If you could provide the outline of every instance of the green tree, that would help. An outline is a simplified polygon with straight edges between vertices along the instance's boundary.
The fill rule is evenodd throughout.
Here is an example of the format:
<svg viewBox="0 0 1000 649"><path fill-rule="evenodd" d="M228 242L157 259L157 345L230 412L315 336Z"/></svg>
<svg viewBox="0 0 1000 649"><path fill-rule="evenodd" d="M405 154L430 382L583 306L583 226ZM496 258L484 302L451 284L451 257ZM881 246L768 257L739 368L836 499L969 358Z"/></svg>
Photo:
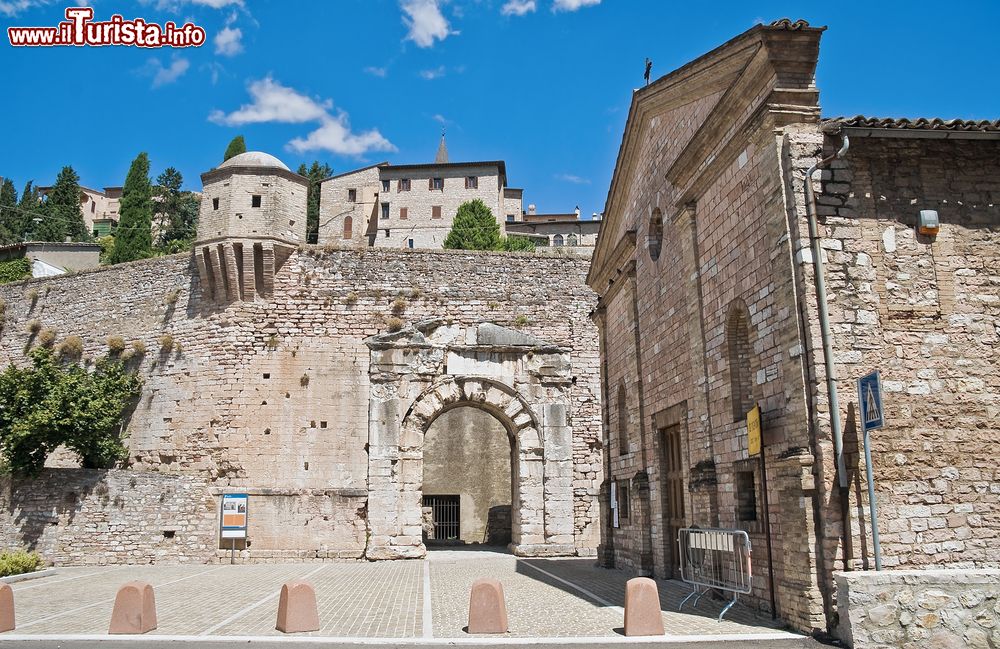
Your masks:
<svg viewBox="0 0 1000 649"><path fill-rule="evenodd" d="M517 251L522 252L534 252L536 249L536 243L527 237L516 236L505 237L502 241L501 250L509 252L513 252Z"/></svg>
<svg viewBox="0 0 1000 649"><path fill-rule="evenodd" d="M243 135L238 135L232 139L226 149L224 156L224 161L228 160L233 157L247 151L245 141Z"/></svg>
<svg viewBox="0 0 1000 649"><path fill-rule="evenodd" d="M34 186L32 181L28 181L22 191L16 214L16 219L13 223L12 231L18 242L26 240L28 233L32 231L36 225L32 219L41 211L41 202L37 188Z"/></svg>
<svg viewBox="0 0 1000 649"><path fill-rule="evenodd" d="M489 207L480 199L462 203L458 209L450 231L444 242L444 248L449 249L484 250L499 250L502 244L499 225Z"/></svg>
<svg viewBox="0 0 1000 649"><path fill-rule="evenodd" d="M152 252L151 228L152 222L152 188L149 176L149 160L146 152L141 152L131 164L123 189L120 204L120 221L115 233L115 245L110 260L112 264L126 262L149 257Z"/></svg>
<svg viewBox="0 0 1000 649"><path fill-rule="evenodd" d="M12 471L33 474L41 470L48 455L62 444L80 455L85 468L110 468L127 457L127 448L123 443L121 434L125 412L140 394L141 380L134 374L126 370L121 361L105 358L98 361L92 373L75 363L61 364L49 348L38 347L30 352L31 367L21 368L11 365L0 375L0 450L7 467Z"/></svg>
<svg viewBox="0 0 1000 649"><path fill-rule="evenodd" d="M18 242L21 240L17 235L17 231L20 220L18 214L15 210L17 206L17 194L13 182L9 179L4 179L0 187L0 245L7 245Z"/></svg>
<svg viewBox="0 0 1000 649"><path fill-rule="evenodd" d="M41 208L37 211L41 220L32 227L34 239L40 241L63 241L67 238L77 241L87 241L91 238L86 227L80 206L81 190L79 183L79 177L71 166L64 166L58 175L55 183L47 195Z"/></svg>
<svg viewBox="0 0 1000 649"><path fill-rule="evenodd" d="M316 243L318 239L319 219L320 183L333 174L333 170L326 162L321 165L318 161L314 161L308 169L303 162L298 169L298 174L309 179L309 183L307 195L307 222L306 243Z"/></svg>
<svg viewBox="0 0 1000 649"><path fill-rule="evenodd" d="M159 229L156 247L160 252L169 253L180 252L189 248L195 237L200 202L195 194L182 190L183 177L174 167L168 167L157 179L157 185L154 189L154 193L158 198L157 213Z"/></svg>

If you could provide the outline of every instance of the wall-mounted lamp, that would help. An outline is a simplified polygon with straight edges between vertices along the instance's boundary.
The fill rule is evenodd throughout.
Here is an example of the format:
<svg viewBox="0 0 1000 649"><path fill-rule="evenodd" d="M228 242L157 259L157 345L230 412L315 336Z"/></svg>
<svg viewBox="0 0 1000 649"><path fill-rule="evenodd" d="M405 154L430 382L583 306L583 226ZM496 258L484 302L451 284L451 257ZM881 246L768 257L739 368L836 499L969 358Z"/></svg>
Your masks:
<svg viewBox="0 0 1000 649"><path fill-rule="evenodd" d="M939 233L940 227L939 217L936 210L922 210L919 212L917 228L919 234L933 236Z"/></svg>

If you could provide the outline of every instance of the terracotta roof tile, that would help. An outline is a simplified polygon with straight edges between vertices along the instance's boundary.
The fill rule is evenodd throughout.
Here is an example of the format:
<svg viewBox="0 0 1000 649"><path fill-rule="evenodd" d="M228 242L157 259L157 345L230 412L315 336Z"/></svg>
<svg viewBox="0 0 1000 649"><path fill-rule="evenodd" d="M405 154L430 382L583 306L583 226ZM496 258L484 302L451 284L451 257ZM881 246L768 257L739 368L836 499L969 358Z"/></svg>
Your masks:
<svg viewBox="0 0 1000 649"><path fill-rule="evenodd" d="M958 119L946 120L939 118L889 118L869 117L858 115L853 117L838 117L823 119L825 123L848 127L882 129L925 130L968 132L1000 132L1000 119L994 120L968 120Z"/></svg>

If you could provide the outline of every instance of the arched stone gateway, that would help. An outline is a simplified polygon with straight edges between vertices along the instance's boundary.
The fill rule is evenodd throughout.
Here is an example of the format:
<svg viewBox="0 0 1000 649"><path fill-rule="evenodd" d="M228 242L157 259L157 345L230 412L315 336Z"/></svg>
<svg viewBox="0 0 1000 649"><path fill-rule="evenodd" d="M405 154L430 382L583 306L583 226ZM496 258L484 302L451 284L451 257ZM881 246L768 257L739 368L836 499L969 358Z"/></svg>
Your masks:
<svg viewBox="0 0 1000 649"><path fill-rule="evenodd" d="M398 332L369 338L371 394L369 422L369 560L424 557L422 506L425 433L437 417L452 409L468 405L486 411L502 423L511 442L511 551L522 556L574 554L572 434L568 413L572 380L567 352L523 333L488 323L462 327L433 319Z"/></svg>

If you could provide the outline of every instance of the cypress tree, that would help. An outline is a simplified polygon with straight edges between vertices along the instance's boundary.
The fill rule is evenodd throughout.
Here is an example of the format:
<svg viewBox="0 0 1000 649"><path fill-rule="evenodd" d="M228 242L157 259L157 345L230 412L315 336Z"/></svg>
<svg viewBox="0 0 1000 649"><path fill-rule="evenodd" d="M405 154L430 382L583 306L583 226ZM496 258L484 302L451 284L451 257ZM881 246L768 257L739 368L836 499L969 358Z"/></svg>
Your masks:
<svg viewBox="0 0 1000 649"><path fill-rule="evenodd" d="M307 194L307 224L306 243L316 243L318 239L319 217L320 183L333 174L333 169L326 163L320 165L319 161L314 161L308 169L305 164L301 164L297 173L310 179Z"/></svg>
<svg viewBox="0 0 1000 649"><path fill-rule="evenodd" d="M41 208L41 204L37 188L34 186L32 181L28 181L23 189L18 207L17 218L12 229L17 242L26 240L27 234L34 229L33 215L38 213Z"/></svg>
<svg viewBox="0 0 1000 649"><path fill-rule="evenodd" d="M484 250L499 250L503 244L500 233L500 227L489 207L480 198L462 204L458 209L450 231L444 242L444 248L449 249Z"/></svg>
<svg viewBox="0 0 1000 649"><path fill-rule="evenodd" d="M243 135L238 135L232 139L227 148L224 155L224 162L237 155L247 151Z"/></svg>
<svg viewBox="0 0 1000 649"><path fill-rule="evenodd" d="M7 208L16 208L17 204L17 194L13 182L9 179L5 179L0 187L0 245L7 245L20 241L16 232L19 221L18 212Z"/></svg>
<svg viewBox="0 0 1000 649"><path fill-rule="evenodd" d="M33 238L39 241L63 241L68 237L75 241L85 241L90 239L84 220L80 205L81 191L78 176L71 166L64 166L58 175L55 184L48 193L44 202L44 209L40 211L41 221L33 229L34 234Z"/></svg>
<svg viewBox="0 0 1000 649"><path fill-rule="evenodd" d="M132 163L124 184L120 206L120 222L115 234L115 245L110 257L110 263L115 264L149 257L152 251L151 228L153 206L152 201L152 188L149 176L149 160L146 152L141 152Z"/></svg>
<svg viewBox="0 0 1000 649"><path fill-rule="evenodd" d="M159 227L157 249L167 254L182 251L188 248L195 237L199 205L197 197L191 193L182 190L183 179L181 173L172 167L168 167L157 179L155 193L159 198L157 209Z"/></svg>

